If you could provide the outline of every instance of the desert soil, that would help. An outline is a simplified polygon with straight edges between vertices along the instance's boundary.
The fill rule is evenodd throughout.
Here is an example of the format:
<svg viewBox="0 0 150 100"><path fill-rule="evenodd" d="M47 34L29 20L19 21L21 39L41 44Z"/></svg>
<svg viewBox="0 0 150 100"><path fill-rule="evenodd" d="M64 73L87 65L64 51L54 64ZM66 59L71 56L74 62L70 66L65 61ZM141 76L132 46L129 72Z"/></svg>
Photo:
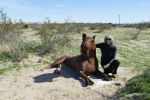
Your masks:
<svg viewBox="0 0 150 100"><path fill-rule="evenodd" d="M126 82L137 74L138 73L131 68L129 68L119 67L118 72L118 76L111 81L103 81L99 79L92 77L91 78L95 83L95 84L91 86L83 87L84 83L78 76L75 72L70 69L66 67L62 67L61 74L61 75L54 73L54 69L43 69L45 70L38 69L31 67L27 67L29 68L22 68L21 70L15 71L12 72L2 76L0 76L0 100L107 100L111 99L110 100L118 98L116 95L117 91L123 87L124 87Z"/></svg>

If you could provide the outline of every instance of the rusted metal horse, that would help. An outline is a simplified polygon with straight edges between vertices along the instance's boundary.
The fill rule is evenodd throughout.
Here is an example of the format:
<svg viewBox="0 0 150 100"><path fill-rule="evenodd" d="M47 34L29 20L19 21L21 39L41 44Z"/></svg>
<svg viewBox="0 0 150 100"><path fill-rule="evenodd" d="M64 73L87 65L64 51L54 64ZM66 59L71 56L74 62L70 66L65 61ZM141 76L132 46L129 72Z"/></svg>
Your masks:
<svg viewBox="0 0 150 100"><path fill-rule="evenodd" d="M94 83L88 76L92 74L93 73L94 73L98 76L104 79L104 80L108 80L110 79L106 76L100 71L99 72L98 65L98 61L96 55L96 51L95 36L91 37L86 36L86 34L83 34L82 37L81 51L81 55L73 56L74 57L63 56L55 60L49 67L50 68L56 68L56 72L59 72L60 68L60 64L64 63L67 66L73 68L76 72L80 74L80 78L81 76L85 81L85 86L89 85L93 85Z"/></svg>

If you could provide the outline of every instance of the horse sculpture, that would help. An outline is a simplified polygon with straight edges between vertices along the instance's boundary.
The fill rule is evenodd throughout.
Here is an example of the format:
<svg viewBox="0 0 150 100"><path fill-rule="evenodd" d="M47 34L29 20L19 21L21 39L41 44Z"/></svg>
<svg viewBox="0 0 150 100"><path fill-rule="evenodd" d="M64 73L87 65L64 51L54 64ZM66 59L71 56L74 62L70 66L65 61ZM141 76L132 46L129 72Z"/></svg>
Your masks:
<svg viewBox="0 0 150 100"><path fill-rule="evenodd" d="M75 56L71 57L67 56L63 56L55 60L49 67L50 68L56 68L55 72L58 72L58 74L60 70L60 66L63 62L66 66L73 68L80 76L82 78L85 80L85 86L89 85L93 85L94 83L88 76L92 74L93 73L94 73L98 76L104 79L104 80L108 80L110 79L106 76L100 71L99 72L98 65L98 61L96 55L96 51L95 36L91 37L86 36L86 34L83 34L82 36L81 53L80 55Z"/></svg>

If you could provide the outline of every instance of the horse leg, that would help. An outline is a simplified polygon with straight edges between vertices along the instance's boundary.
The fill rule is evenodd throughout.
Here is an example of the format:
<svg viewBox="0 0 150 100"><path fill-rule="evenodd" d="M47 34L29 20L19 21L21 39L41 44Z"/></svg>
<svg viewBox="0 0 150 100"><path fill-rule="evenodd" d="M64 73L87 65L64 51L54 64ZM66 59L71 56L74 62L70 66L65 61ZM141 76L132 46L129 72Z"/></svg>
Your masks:
<svg viewBox="0 0 150 100"><path fill-rule="evenodd" d="M69 58L66 56L62 56L64 57L61 57L57 59L51 64L47 67L47 69L51 68L55 68L57 69L53 72L60 74L61 63L62 63L67 59L65 58Z"/></svg>
<svg viewBox="0 0 150 100"><path fill-rule="evenodd" d="M57 68L55 67L62 63L66 60L67 56L62 56L64 57L61 57L57 59L50 65L52 69L53 68Z"/></svg>
<svg viewBox="0 0 150 100"><path fill-rule="evenodd" d="M96 75L101 77L103 79L101 80L107 81L111 81L112 79L112 78L98 70L96 71Z"/></svg>
<svg viewBox="0 0 150 100"><path fill-rule="evenodd" d="M94 83L91 79L84 74L84 71L80 71L80 75L85 81L85 86L89 85L93 85Z"/></svg>
<svg viewBox="0 0 150 100"><path fill-rule="evenodd" d="M107 75L106 75L99 70L98 61L96 57L95 61L96 65L95 66L96 69L94 73L95 74L104 80L108 81L113 80Z"/></svg>
<svg viewBox="0 0 150 100"><path fill-rule="evenodd" d="M54 72L58 74L60 74L61 64L58 64Z"/></svg>

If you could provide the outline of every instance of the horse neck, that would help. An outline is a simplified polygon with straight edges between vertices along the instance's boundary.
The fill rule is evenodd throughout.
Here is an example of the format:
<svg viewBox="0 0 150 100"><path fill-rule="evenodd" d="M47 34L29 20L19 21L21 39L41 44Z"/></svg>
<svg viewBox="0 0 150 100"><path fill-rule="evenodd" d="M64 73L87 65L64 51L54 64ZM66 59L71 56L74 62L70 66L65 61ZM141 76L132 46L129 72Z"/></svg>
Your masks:
<svg viewBox="0 0 150 100"><path fill-rule="evenodd" d="M90 50L86 52L89 52L89 58L93 58L94 57L95 59L96 55L96 49L94 50Z"/></svg>
<svg viewBox="0 0 150 100"><path fill-rule="evenodd" d="M88 51L87 50L87 55L86 58L91 65L95 65L96 57L96 50L92 50ZM89 52L89 55L88 53Z"/></svg>

